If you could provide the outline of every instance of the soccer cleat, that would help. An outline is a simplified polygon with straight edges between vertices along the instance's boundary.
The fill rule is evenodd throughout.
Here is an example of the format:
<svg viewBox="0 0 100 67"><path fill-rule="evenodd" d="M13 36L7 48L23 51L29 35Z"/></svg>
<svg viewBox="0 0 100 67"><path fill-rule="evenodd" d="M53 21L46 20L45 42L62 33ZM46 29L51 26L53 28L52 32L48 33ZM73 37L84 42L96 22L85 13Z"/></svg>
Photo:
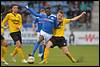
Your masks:
<svg viewBox="0 0 100 67"><path fill-rule="evenodd" d="M0 61L6 65L8 65L8 63L4 60Z"/></svg>
<svg viewBox="0 0 100 67"><path fill-rule="evenodd" d="M26 63L28 62L24 59L23 58L22 63Z"/></svg>
<svg viewBox="0 0 100 67"><path fill-rule="evenodd" d="M42 60L44 61L42 61L38 64L44 64L42 63L46 64L49 62Z"/></svg>
<svg viewBox="0 0 100 67"><path fill-rule="evenodd" d="M83 62L83 57L81 57L78 59L77 60L75 63L78 63Z"/></svg>
<svg viewBox="0 0 100 67"><path fill-rule="evenodd" d="M16 62L16 57L11 54L13 53L9 54L12 56L12 61L15 62Z"/></svg>
<svg viewBox="0 0 100 67"><path fill-rule="evenodd" d="M6 62L3 63L6 65L8 65L8 63Z"/></svg>

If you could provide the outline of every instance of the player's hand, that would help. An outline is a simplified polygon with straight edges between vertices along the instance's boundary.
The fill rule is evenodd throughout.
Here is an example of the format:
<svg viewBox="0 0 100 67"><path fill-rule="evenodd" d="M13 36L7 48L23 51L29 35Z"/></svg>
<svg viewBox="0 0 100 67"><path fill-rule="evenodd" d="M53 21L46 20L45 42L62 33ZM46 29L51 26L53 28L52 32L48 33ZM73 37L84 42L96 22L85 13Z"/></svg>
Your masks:
<svg viewBox="0 0 100 67"><path fill-rule="evenodd" d="M28 7L28 3L23 3L19 5L22 7L28 8L26 7Z"/></svg>
<svg viewBox="0 0 100 67"><path fill-rule="evenodd" d="M86 12L82 12L82 16L86 15Z"/></svg>

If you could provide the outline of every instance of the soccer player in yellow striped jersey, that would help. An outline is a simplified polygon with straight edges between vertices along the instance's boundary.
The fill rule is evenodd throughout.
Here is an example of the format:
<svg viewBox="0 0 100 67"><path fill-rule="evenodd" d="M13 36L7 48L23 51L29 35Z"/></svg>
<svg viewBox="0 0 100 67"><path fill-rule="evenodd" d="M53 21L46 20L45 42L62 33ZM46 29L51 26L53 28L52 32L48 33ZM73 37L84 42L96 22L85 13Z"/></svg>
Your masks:
<svg viewBox="0 0 100 67"><path fill-rule="evenodd" d="M27 63L27 61L25 59L24 54L22 48L22 42L21 33L20 29L22 28L22 19L21 14L18 13L18 5L14 4L12 5L11 6L11 12L7 14L3 20L1 25L2 25L3 28L6 22L8 22L9 32L10 30L10 35L14 41L15 46L16 45L14 50L12 54L11 52L11 56L13 57L13 60L15 63L16 61L14 58L18 52L18 54L19 54L21 58L23 63Z"/></svg>
<svg viewBox="0 0 100 67"><path fill-rule="evenodd" d="M85 15L87 13L83 12L82 11L82 15L81 13L80 15L75 17L71 19L64 18L64 14L62 10L59 10L57 13L57 20L59 23L59 25L57 29L54 29L53 37L50 39L46 45L46 47L44 51L44 60L40 63L47 63L49 51L49 48L52 47L53 49L53 47L57 46L62 49L66 56L68 56L69 59L74 63L76 63L80 61L80 59L76 60L71 54L68 49L66 41L64 37L64 32L65 24L75 21L79 19Z"/></svg>
<svg viewBox="0 0 100 67"><path fill-rule="evenodd" d="M1 28L1 63L2 61L5 65L9 65L8 64L6 60L6 56L8 55L6 55L8 50L8 46L7 42L3 36L4 32L4 28Z"/></svg>

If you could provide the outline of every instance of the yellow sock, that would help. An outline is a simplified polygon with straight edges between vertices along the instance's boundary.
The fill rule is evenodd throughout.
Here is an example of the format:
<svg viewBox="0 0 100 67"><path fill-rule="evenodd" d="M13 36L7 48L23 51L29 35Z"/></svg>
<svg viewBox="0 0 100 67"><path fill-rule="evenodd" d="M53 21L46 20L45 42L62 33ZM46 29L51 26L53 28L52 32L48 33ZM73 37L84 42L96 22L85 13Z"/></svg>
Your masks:
<svg viewBox="0 0 100 67"><path fill-rule="evenodd" d="M73 57L68 51L66 55L68 56L68 57L72 62L76 62L76 61Z"/></svg>
<svg viewBox="0 0 100 67"><path fill-rule="evenodd" d="M22 60L25 59L23 50L21 49L23 48L17 48L17 51Z"/></svg>
<svg viewBox="0 0 100 67"><path fill-rule="evenodd" d="M7 52L8 47L2 46L2 55L1 53L2 58L1 59L5 60L5 59Z"/></svg>
<svg viewBox="0 0 100 67"><path fill-rule="evenodd" d="M44 55L44 62L47 62L49 51L49 49L47 48L45 48Z"/></svg>
<svg viewBox="0 0 100 67"><path fill-rule="evenodd" d="M13 56L15 56L17 53L17 47L16 47L13 52L12 55Z"/></svg>

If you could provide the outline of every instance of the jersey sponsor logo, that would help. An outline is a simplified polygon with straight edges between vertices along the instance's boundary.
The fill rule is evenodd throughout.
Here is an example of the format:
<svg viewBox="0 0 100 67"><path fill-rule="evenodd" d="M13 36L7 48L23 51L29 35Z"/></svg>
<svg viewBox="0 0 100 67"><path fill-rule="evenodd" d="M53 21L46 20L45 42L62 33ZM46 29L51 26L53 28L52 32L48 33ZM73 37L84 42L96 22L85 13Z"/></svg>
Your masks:
<svg viewBox="0 0 100 67"><path fill-rule="evenodd" d="M15 24L18 24L19 22L19 20L13 20L11 21Z"/></svg>
<svg viewBox="0 0 100 67"><path fill-rule="evenodd" d="M55 17L51 17L52 21L54 18Z"/></svg>

